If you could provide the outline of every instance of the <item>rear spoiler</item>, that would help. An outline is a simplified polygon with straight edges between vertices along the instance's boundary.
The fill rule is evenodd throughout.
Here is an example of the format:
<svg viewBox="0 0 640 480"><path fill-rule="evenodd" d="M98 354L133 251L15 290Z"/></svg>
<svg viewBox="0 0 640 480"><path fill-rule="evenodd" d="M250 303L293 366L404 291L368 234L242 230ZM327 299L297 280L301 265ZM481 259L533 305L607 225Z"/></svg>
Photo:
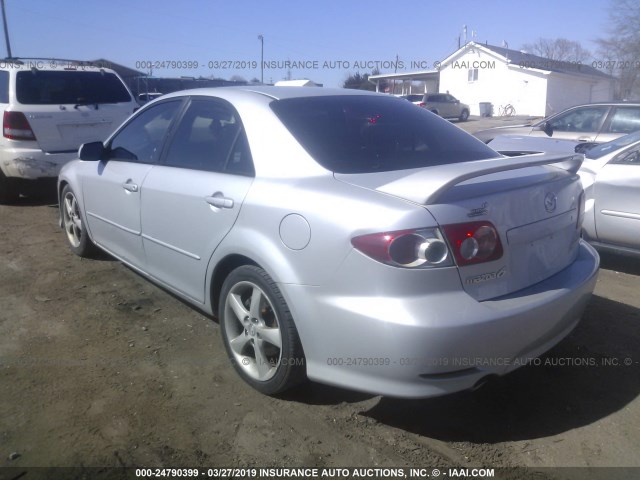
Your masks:
<svg viewBox="0 0 640 480"><path fill-rule="evenodd" d="M377 190L393 195L407 198L407 181L419 182L419 191L424 192L419 198L410 199L423 205L436 203L440 196L452 187L467 180L490 174L531 167L549 165L565 170L573 174L577 173L584 159L584 154L533 154L514 157L504 157L442 165L435 167L428 167L400 180L392 181L384 185L377 186Z"/></svg>

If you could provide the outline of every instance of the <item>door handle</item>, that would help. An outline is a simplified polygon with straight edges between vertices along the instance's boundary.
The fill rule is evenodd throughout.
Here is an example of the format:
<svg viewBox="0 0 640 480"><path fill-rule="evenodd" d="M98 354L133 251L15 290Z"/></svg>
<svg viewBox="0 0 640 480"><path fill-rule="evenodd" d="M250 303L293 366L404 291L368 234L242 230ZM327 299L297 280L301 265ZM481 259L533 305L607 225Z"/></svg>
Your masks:
<svg viewBox="0 0 640 480"><path fill-rule="evenodd" d="M205 200L211 205L218 208L226 208L231 209L234 205L233 199L225 197L221 192L217 192L210 196L205 197Z"/></svg>
<svg viewBox="0 0 640 480"><path fill-rule="evenodd" d="M130 192L138 192L138 185L134 183L133 183L129 180L121 185L126 190Z"/></svg>
<svg viewBox="0 0 640 480"><path fill-rule="evenodd" d="M577 139L579 142L591 142L591 138L589 137L581 137Z"/></svg>

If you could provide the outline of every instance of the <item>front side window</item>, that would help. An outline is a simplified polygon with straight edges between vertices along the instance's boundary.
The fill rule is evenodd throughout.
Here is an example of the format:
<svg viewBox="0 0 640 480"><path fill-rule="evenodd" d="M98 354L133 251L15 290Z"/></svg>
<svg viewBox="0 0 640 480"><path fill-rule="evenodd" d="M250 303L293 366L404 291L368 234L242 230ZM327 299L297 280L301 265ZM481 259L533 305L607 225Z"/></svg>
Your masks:
<svg viewBox="0 0 640 480"><path fill-rule="evenodd" d="M209 171L248 174L251 170L252 165L244 132L240 121L234 110L224 102L208 99L193 99L182 118L169 147L164 163L171 166Z"/></svg>
<svg viewBox="0 0 640 480"><path fill-rule="evenodd" d="M564 114L548 122L554 131L567 132L582 132L586 133L598 131L608 111L608 107L604 106L592 107L579 108Z"/></svg>
<svg viewBox="0 0 640 480"><path fill-rule="evenodd" d="M180 99L157 104L143 111L131 120L112 140L109 145L110 151L109 158L142 163L156 163L169 128L182 102Z"/></svg>
<svg viewBox="0 0 640 480"><path fill-rule="evenodd" d="M628 134L640 130L640 107L617 107L614 112L607 131L611 133L623 133Z"/></svg>
<svg viewBox="0 0 640 480"><path fill-rule="evenodd" d="M272 102L271 107L283 123L315 160L325 168L336 173L363 173L400 170L463 162L498 157L497 153L478 140L446 121L403 100L391 97L372 95L361 96L341 95L285 99Z"/></svg>
<svg viewBox="0 0 640 480"><path fill-rule="evenodd" d="M41 105L64 104L82 105L105 104L112 104L132 101L131 96L122 82L115 74L106 72L70 71L46 71L37 70L16 72L16 93L18 102L22 104Z"/></svg>

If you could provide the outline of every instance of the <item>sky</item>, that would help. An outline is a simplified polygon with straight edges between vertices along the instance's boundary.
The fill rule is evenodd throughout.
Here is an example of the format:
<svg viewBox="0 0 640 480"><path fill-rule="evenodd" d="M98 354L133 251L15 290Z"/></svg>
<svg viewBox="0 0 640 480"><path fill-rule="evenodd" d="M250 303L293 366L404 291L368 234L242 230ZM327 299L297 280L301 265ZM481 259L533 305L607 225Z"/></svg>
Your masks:
<svg viewBox="0 0 640 480"><path fill-rule="evenodd" d="M392 73L397 57L400 72L430 69L457 49L459 36L464 44L464 25L467 30L467 39L517 49L540 38L565 38L579 42L597 57L595 40L607 35L610 0L511 0L455 1L439 0L406 2L369 0L365 1L303 0L294 1L272 0L178 0L5 0L11 50L14 57L48 57L92 60L103 58L157 76L169 77L194 76L225 78L239 76L247 80L264 77L265 82L274 82L289 77L295 79L307 78L330 87L340 87L349 75L357 72L368 73L377 65L382 73ZM263 35L265 68L261 71L261 42L258 35ZM298 63L294 68L286 68L286 61ZM7 51L3 36L0 47Z"/></svg>

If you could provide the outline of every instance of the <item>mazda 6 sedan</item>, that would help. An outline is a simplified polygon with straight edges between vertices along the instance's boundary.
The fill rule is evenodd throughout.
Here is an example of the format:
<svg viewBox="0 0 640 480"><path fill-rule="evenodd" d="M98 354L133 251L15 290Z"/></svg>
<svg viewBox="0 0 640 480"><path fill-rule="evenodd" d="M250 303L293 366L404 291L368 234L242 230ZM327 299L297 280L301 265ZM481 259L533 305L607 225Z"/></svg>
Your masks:
<svg viewBox="0 0 640 480"><path fill-rule="evenodd" d="M81 146L78 159L65 166L59 177L60 220L73 253L88 257L99 247L142 275L217 318L230 362L245 381L264 394L278 394L307 379L377 394L414 398L440 395L479 386L490 376L506 374L549 349L575 328L594 288L599 262L597 252L580 238L584 209L583 190L577 173L582 155L527 155L508 159L431 112L389 95L338 89L254 86L184 91L163 96L140 109L105 141Z"/></svg>

